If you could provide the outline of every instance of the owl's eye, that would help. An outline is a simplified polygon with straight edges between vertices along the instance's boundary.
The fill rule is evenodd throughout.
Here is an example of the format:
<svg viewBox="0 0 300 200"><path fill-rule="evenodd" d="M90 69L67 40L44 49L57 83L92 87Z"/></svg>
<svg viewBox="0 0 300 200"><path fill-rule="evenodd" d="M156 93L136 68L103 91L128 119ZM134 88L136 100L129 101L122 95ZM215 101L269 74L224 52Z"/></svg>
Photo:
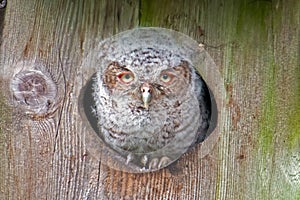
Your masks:
<svg viewBox="0 0 300 200"><path fill-rule="evenodd" d="M126 71L127 72L122 72L119 74L118 75L119 80L123 83L127 84L133 81L134 80L134 76L132 72Z"/></svg>
<svg viewBox="0 0 300 200"><path fill-rule="evenodd" d="M167 72L163 73L162 73L160 77L160 80L165 83L170 83L173 79L174 75L170 74L171 73L165 73Z"/></svg>

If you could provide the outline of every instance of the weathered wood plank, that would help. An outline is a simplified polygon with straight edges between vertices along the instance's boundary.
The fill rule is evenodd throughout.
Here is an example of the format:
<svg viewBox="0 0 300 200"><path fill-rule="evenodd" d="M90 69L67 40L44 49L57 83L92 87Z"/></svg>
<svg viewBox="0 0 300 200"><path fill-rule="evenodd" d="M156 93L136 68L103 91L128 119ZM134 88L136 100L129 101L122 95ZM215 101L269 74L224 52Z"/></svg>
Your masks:
<svg viewBox="0 0 300 200"><path fill-rule="evenodd" d="M3 25L0 55L1 74L0 119L0 199L296 199L300 198L300 169L299 165L300 139L300 68L300 2L296 0L284 1L204 1L145 1L116 1L70 1L47 1L33 0L29 2L14 0L10 0L5 10ZM88 135L78 113L77 102L80 90L97 66L92 66L88 69L82 69L81 62L90 50L103 38L137 26L160 26L180 31L205 44L208 51L219 67L227 92L227 103L223 113L222 135L216 147L205 159L199 159L199 147L185 155L171 168L148 174L133 174L116 171L100 163L89 153L86 142ZM38 65L42 71L48 72L58 85L58 98L55 103L57 109L50 115L32 118L11 103L12 97L8 86L15 73Z"/></svg>

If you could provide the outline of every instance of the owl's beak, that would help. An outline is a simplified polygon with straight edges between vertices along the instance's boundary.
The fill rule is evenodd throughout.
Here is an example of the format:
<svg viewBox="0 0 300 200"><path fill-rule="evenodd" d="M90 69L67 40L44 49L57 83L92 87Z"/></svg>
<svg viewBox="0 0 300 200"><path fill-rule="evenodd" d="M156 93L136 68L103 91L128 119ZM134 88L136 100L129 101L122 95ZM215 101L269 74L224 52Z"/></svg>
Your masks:
<svg viewBox="0 0 300 200"><path fill-rule="evenodd" d="M142 98L142 99L144 106L145 109L148 110L150 101L151 101L151 91L152 91L151 87L148 83L144 83L141 88Z"/></svg>

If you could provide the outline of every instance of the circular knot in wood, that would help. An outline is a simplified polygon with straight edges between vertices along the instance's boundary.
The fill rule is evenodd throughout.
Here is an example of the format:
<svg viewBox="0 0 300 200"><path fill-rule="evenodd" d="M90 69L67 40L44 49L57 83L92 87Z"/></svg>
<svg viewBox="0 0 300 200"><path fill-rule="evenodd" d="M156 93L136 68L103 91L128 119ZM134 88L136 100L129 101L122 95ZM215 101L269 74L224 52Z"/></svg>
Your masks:
<svg viewBox="0 0 300 200"><path fill-rule="evenodd" d="M36 70L28 70L20 72L14 76L11 82L11 90L13 97L17 104L22 106L28 110L37 114L42 114L47 113L52 106L53 102L57 95L57 86L49 75L50 74L45 74L40 71Z"/></svg>

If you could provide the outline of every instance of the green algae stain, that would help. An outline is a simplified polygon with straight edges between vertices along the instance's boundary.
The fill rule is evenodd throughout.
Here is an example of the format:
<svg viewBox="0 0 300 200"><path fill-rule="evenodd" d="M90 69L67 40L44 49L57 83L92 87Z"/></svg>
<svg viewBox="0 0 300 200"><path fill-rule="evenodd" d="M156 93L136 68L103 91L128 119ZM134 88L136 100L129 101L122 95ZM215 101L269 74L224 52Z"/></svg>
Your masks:
<svg viewBox="0 0 300 200"><path fill-rule="evenodd" d="M261 87L262 89L261 115L259 121L258 132L256 136L257 138L257 143L255 157L256 179L257 198L262 199L270 199L271 196L270 191L270 187L272 187L273 171L275 170L274 161L275 152L276 144L276 121L278 112L276 105L276 96L277 96L275 80L275 72L276 66L272 60L271 54L269 57L264 66L263 82Z"/></svg>
<svg viewBox="0 0 300 200"><path fill-rule="evenodd" d="M191 13L190 9L200 5L200 2L198 3L193 0L177 0L179 1L167 0L162 1L160 0L140 0L140 5L139 26L155 26L173 29L174 30L181 30L186 27L190 27L190 23L192 23L192 27L196 27L195 21L198 16L194 13Z"/></svg>
<svg viewBox="0 0 300 200"><path fill-rule="evenodd" d="M153 26L159 26L164 25L165 27L165 18L170 14L172 10L170 8L172 4L176 4L169 0L160 1L158 0L141 0L140 7L141 5L140 12L139 25L142 26L146 27Z"/></svg>
<svg viewBox="0 0 300 200"><path fill-rule="evenodd" d="M272 4L268 1L244 1L244 3L240 4L238 20L236 26L236 39L242 41L246 41L245 44L247 44L247 48L256 48L259 46L265 45L268 40L268 30L271 22L270 17L272 17Z"/></svg>
<svg viewBox="0 0 300 200"><path fill-rule="evenodd" d="M300 70L298 69L296 84L297 86L293 97L291 97L291 102L292 100L291 106L288 108L293 109L291 113L288 117L288 129L287 131L288 135L287 139L288 147L291 149L300 149ZM298 65L299 67L299 62Z"/></svg>
<svg viewBox="0 0 300 200"><path fill-rule="evenodd" d="M257 137L257 147L259 152L260 150L265 155L274 152L274 138L276 123L276 117L277 113L276 108L276 82L275 72L277 67L275 63L273 53L272 38L268 37L272 28L272 3L269 1L244 1L239 6L239 10L237 18L235 39L237 40L243 50L245 55L244 59L253 58L253 59L259 57L260 65L255 67L260 67L261 77L262 98L261 107L261 116L260 116L258 132L255 137ZM249 60L247 62L249 65L256 62Z"/></svg>
<svg viewBox="0 0 300 200"><path fill-rule="evenodd" d="M155 9L154 5L155 5L152 1L146 0L141 0L140 18L140 25L143 26L153 26L152 22L154 17Z"/></svg>
<svg viewBox="0 0 300 200"><path fill-rule="evenodd" d="M269 153L273 153L274 149L274 138L276 130L276 114L277 116L276 107L276 99L277 93L276 95L275 70L275 65L272 61L268 61L272 63L266 67L266 73L265 75L266 79L264 84L262 88L264 89L263 92L262 110L262 115L260 120L259 129L259 133L258 140L259 148L261 148L263 155L267 155Z"/></svg>

